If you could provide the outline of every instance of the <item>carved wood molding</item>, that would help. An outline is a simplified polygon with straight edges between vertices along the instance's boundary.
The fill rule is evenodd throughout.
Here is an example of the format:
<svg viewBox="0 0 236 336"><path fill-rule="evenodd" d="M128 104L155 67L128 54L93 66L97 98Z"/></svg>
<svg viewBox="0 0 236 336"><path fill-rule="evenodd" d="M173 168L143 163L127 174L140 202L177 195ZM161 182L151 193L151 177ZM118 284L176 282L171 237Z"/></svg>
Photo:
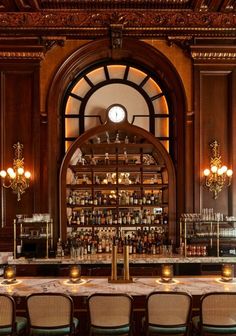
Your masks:
<svg viewBox="0 0 236 336"><path fill-rule="evenodd" d="M49 11L45 12L4 13L0 13L0 34L29 34L27 35L40 34L45 36L54 35L64 35L82 38L108 36L110 26L116 24L123 24L123 35L128 36L137 37L181 35L202 36L236 36L236 15L232 13L223 13L209 12L205 13L201 12L184 12L162 11L154 10L150 11L144 10L129 10L115 11L111 10L93 11L80 10L75 12L70 11L56 12Z"/></svg>
<svg viewBox="0 0 236 336"><path fill-rule="evenodd" d="M0 59L35 59L42 60L44 57L44 53L42 52L34 52L18 51L20 52L12 51L0 51Z"/></svg>
<svg viewBox="0 0 236 336"><path fill-rule="evenodd" d="M37 60L41 61L45 56L46 52L56 45L63 46L66 38L59 36L51 36L47 37L43 36L37 37L7 37L5 36L0 39L0 59L26 59Z"/></svg>
<svg viewBox="0 0 236 336"><path fill-rule="evenodd" d="M236 46L223 46L215 47L217 46L212 47L208 46L192 46L191 49L191 55L195 62L196 61L208 61L213 62L213 63L217 61L218 63L221 62L223 63L228 62L235 64L236 64Z"/></svg>
<svg viewBox="0 0 236 336"><path fill-rule="evenodd" d="M236 5L234 0L185 0L115 0L117 1L109 0L84 0L80 1L76 0L7 0L1 0L0 10L4 11L8 10L13 12L17 10L20 11L54 10L72 10L87 9L91 10L98 9L141 9L176 10L193 10L194 12L199 11L213 11L230 12L235 10Z"/></svg>

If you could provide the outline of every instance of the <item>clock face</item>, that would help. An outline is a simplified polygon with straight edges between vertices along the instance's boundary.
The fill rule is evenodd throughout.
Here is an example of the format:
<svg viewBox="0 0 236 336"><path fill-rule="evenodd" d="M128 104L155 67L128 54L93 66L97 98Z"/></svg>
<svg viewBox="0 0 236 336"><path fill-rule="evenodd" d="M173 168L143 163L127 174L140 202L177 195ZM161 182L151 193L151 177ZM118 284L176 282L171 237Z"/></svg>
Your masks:
<svg viewBox="0 0 236 336"><path fill-rule="evenodd" d="M118 105L114 105L110 107L108 111L108 115L109 119L113 122L118 123L124 120L124 119L126 115L125 109L122 106Z"/></svg>

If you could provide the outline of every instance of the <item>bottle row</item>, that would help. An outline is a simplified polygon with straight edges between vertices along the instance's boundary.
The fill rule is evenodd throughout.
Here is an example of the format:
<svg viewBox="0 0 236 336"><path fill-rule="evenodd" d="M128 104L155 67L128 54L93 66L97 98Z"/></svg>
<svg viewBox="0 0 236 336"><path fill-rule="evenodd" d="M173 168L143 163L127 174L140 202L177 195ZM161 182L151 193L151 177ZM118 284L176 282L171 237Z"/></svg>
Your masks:
<svg viewBox="0 0 236 336"><path fill-rule="evenodd" d="M216 237L223 238L235 238L236 236L236 228L219 228L219 232L218 233L217 228L212 229L208 228L207 230L205 229L197 231L193 230L191 231L187 231L186 237L189 238L208 238L206 237L214 238L218 238Z"/></svg>
<svg viewBox="0 0 236 336"><path fill-rule="evenodd" d="M145 165L153 165L156 163L151 155L147 154L137 154L130 153L128 152L126 147L124 147L121 153L113 153L113 154L106 152L103 153L105 154L97 154L92 156L90 155L83 155L82 153L78 153L78 159L76 163L76 165L80 165L84 166L88 165L92 166L101 165L120 164L131 165L129 164L138 165L142 164Z"/></svg>
<svg viewBox="0 0 236 336"><path fill-rule="evenodd" d="M118 172L120 173L112 172L114 173L109 172L103 173L105 172L101 172L94 174L93 178L91 174L85 174L77 173L72 176L68 176L68 184L79 185L92 185L90 184L98 185L117 184L126 185L130 185L135 184L133 185L148 184L153 185L158 184L162 184L162 177L158 174L152 174L150 173L142 174L135 172L129 173L131 172Z"/></svg>
<svg viewBox="0 0 236 336"><path fill-rule="evenodd" d="M115 190L111 190L110 192L106 194L101 192L102 191L95 192L94 196L88 192L80 192L75 190L69 192L67 199L67 204L70 205L86 206L91 205L97 206L118 205L124 206L126 205L130 206L155 205L160 205L162 202L162 190L158 190L154 192L147 193L143 193L143 194L133 191L134 192L122 191L117 194Z"/></svg>
<svg viewBox="0 0 236 336"><path fill-rule="evenodd" d="M123 253L123 246L128 245L130 254L162 254L164 250L167 251L172 251L172 243L166 238L167 236L164 230L160 228L150 229L152 230L145 229L142 231L138 230L129 234L118 235L116 231L108 230L98 230L94 232L90 230L73 231L64 245L60 240L57 244L57 256L70 255L72 258L77 257L81 257L86 254L107 253L111 253L113 244L118 245L118 253Z"/></svg>
<svg viewBox="0 0 236 336"><path fill-rule="evenodd" d="M206 256L208 255L207 246L207 245L198 244L194 245L193 244L189 244L188 246L187 244L186 250L187 256L191 257L194 256Z"/></svg>
<svg viewBox="0 0 236 336"><path fill-rule="evenodd" d="M68 225L71 226L75 225L82 226L84 225L89 226L89 225L93 226L108 225L106 226L119 225L140 225L157 226L168 225L168 217L167 213L161 213L152 211L147 209L141 210L136 210L131 212L127 211L115 211L111 209L93 210L89 209L85 210L72 211L72 209L68 209L67 213L67 217Z"/></svg>

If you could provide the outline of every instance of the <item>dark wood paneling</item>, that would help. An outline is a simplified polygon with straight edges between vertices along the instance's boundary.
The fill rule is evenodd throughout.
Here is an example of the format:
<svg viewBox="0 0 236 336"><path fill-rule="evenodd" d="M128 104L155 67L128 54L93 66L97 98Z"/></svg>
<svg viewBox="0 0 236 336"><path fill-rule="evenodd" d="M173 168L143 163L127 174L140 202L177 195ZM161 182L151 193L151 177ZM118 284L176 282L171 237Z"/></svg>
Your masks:
<svg viewBox="0 0 236 336"><path fill-rule="evenodd" d="M231 97L233 97L232 84L235 80L235 75L231 66L220 66L216 67L210 66L202 66L195 69L196 109L195 146L195 210L198 211L202 208L213 208L215 212L220 212L226 214L232 214L232 188L224 188L215 201L210 193L203 186L203 170L209 166L210 162L210 156L209 143L213 140L218 140L220 147L220 153L222 157L222 162L234 170L233 163L232 141L233 137L233 130L232 117L236 112L233 106Z"/></svg>
<svg viewBox="0 0 236 336"><path fill-rule="evenodd" d="M40 132L39 115L39 66L36 62L27 64L21 63L16 64L3 62L0 64L1 78L1 123L0 136L1 160L0 165L1 169L6 169L13 164L14 152L13 145L18 141L24 145L23 153L25 166L32 174L32 178L29 189L22 196L22 200L18 202L15 194L13 194L11 189L7 189L3 188L1 194L1 224L3 228L0 233L0 237L2 236L7 239L10 251L12 246L13 240L12 230L14 217L18 213L23 213L30 214L36 211L39 204L40 196L39 176L40 168L40 150L39 136Z"/></svg>

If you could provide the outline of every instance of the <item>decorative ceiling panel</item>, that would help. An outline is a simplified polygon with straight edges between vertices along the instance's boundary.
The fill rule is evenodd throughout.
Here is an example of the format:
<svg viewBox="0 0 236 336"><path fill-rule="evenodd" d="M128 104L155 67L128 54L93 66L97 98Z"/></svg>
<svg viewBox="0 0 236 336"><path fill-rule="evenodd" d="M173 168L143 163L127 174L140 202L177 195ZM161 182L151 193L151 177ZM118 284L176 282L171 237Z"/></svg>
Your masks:
<svg viewBox="0 0 236 336"><path fill-rule="evenodd" d="M0 0L0 36L4 36L9 35L14 36L18 35L37 36L62 36L69 38L90 39L109 36L114 27L119 26L118 30L122 30L122 35L138 38L147 38L160 37L169 38L170 43L175 38L181 42L188 43L186 37L190 39L194 37L236 37L236 0L79 0Z"/></svg>
<svg viewBox="0 0 236 336"><path fill-rule="evenodd" d="M234 0L79 0L81 1L75 0L1 0L0 9L2 11L24 11L47 10L72 10L89 9L93 10L100 9L142 9L146 10L150 9L167 10L173 11L180 10L187 11L185 10L194 11L206 11L229 12L235 11L236 5Z"/></svg>

